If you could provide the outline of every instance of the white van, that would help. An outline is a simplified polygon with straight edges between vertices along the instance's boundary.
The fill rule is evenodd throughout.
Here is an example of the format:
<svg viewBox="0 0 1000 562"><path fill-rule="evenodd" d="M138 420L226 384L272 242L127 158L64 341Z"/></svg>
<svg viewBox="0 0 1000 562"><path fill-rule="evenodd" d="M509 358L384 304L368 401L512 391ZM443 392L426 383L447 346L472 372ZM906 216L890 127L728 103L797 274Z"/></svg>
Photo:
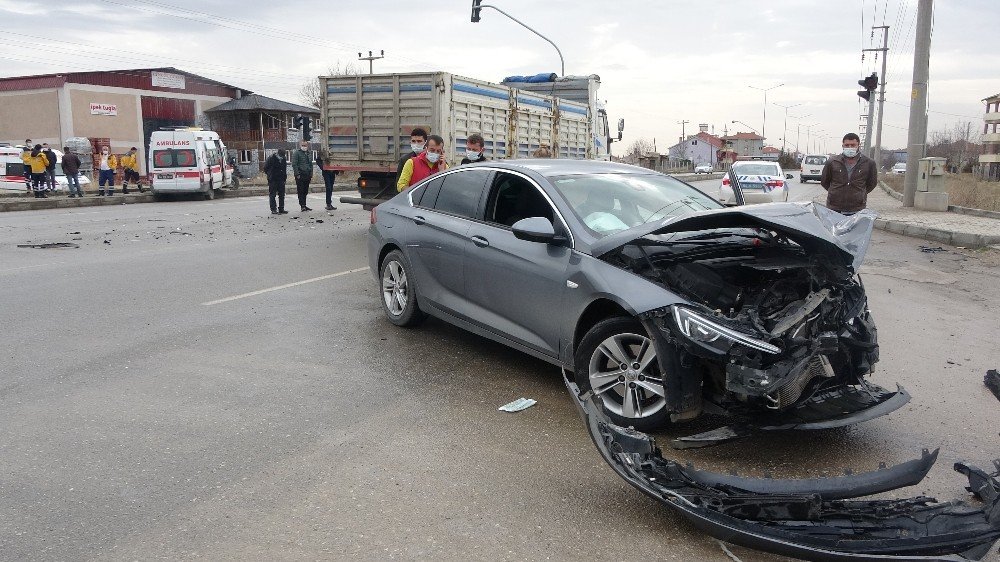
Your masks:
<svg viewBox="0 0 1000 562"><path fill-rule="evenodd" d="M21 158L22 147L0 147L0 189L26 191L26 184L23 176L24 164ZM52 149L57 158L55 170L56 190L68 190L68 181L60 165L63 157L62 151ZM91 180L81 173L78 177L81 188L85 190Z"/></svg>
<svg viewBox="0 0 1000 562"><path fill-rule="evenodd" d="M228 163L226 148L216 132L192 128L156 131L152 133L150 143L149 170L153 195L168 193L203 193L206 199L214 199L216 189L232 186L233 169Z"/></svg>
<svg viewBox="0 0 1000 562"><path fill-rule="evenodd" d="M803 158L800 171L800 182L804 183L810 180L820 181L821 177L822 171L825 164L830 157L826 155L815 155L807 155Z"/></svg>

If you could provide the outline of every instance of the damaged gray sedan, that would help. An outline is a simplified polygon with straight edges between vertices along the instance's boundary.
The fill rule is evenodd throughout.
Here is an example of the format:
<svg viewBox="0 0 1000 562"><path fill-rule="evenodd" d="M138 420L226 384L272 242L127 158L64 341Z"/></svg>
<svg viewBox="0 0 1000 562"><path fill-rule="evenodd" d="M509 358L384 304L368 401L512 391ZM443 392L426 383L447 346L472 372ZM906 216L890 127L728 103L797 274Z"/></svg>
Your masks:
<svg viewBox="0 0 1000 562"><path fill-rule="evenodd" d="M581 390L592 390L614 423L648 431L707 412L732 416L732 426L679 441L678 446L709 445L759 429L826 428L867 420L899 408L910 399L903 389L887 390L868 381L878 357L877 333L857 271L871 235L873 216L863 213L848 218L815 205L782 203L726 208L686 183L648 170L619 164L558 159L493 162L463 166L433 176L373 209L368 252L387 319L400 326L414 326L429 314L570 370Z"/></svg>

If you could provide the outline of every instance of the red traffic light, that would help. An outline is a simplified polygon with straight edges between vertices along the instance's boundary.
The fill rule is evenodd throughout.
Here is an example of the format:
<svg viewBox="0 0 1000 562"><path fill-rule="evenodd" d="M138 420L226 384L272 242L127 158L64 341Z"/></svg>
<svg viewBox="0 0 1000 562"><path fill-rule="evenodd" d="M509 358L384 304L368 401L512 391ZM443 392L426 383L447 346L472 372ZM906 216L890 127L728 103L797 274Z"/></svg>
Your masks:
<svg viewBox="0 0 1000 562"><path fill-rule="evenodd" d="M871 75L858 81L859 85L866 90L872 91L878 88L878 77L877 73L872 73Z"/></svg>
<svg viewBox="0 0 1000 562"><path fill-rule="evenodd" d="M870 101L871 95L874 92L871 90L859 90L861 91L857 91L857 95L862 98L866 101Z"/></svg>
<svg viewBox="0 0 1000 562"><path fill-rule="evenodd" d="M482 0L473 0L472 5L471 22L475 23L480 21L480 15L481 7L480 7Z"/></svg>

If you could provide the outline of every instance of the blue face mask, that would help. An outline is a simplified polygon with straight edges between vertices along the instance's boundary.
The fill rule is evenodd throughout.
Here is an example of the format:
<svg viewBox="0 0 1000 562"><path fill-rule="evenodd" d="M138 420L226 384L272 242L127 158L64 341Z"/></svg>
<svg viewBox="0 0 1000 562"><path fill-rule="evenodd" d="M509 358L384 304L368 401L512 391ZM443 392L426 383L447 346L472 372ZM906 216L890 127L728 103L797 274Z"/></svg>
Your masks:
<svg viewBox="0 0 1000 562"><path fill-rule="evenodd" d="M467 150L466 154L466 158L470 160L477 160L481 158L482 153L471 150Z"/></svg>
<svg viewBox="0 0 1000 562"><path fill-rule="evenodd" d="M858 152L858 148L854 147L843 147L843 155L848 158L853 158L857 156Z"/></svg>
<svg viewBox="0 0 1000 562"><path fill-rule="evenodd" d="M426 152L426 158L431 164L435 163L439 160L440 156L441 155L435 152Z"/></svg>

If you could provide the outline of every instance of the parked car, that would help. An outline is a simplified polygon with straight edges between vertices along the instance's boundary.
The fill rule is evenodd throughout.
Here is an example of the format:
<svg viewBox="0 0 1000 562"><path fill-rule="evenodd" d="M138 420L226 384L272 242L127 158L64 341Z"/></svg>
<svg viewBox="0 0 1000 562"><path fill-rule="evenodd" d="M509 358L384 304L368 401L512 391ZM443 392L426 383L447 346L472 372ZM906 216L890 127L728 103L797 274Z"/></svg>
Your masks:
<svg viewBox="0 0 1000 562"><path fill-rule="evenodd" d="M893 165L891 169L891 174L906 174L906 162L900 162Z"/></svg>
<svg viewBox="0 0 1000 562"><path fill-rule="evenodd" d="M417 326L428 314L566 369L583 390L593 389L616 424L650 430L709 411L768 416L768 424L782 426L782 415L817 421L824 427L844 425L893 411L908 401L905 391L887 391L866 380L878 356L877 334L857 272L873 227L874 214L866 210L848 218L820 206L784 203L727 208L687 183L643 168L614 163L561 159L476 163L433 175L372 210L368 241L369 260L386 318L396 326ZM732 174L734 192L742 194L741 179Z"/></svg>
<svg viewBox="0 0 1000 562"><path fill-rule="evenodd" d="M830 157L826 155L806 155L802 161L800 171L800 183L805 183L809 180L814 180L819 181L821 178L822 171L825 164Z"/></svg>
<svg viewBox="0 0 1000 562"><path fill-rule="evenodd" d="M783 202L788 200L788 189L787 180L794 177L790 174L784 174L778 163L761 161L736 161L731 166L731 170L740 179L746 204L760 203ZM727 205L733 205L737 202L728 176L722 179L719 191L719 201Z"/></svg>
<svg viewBox="0 0 1000 562"><path fill-rule="evenodd" d="M700 164L694 168L694 172L697 174L705 173L709 174L714 172L714 167L710 164Z"/></svg>

